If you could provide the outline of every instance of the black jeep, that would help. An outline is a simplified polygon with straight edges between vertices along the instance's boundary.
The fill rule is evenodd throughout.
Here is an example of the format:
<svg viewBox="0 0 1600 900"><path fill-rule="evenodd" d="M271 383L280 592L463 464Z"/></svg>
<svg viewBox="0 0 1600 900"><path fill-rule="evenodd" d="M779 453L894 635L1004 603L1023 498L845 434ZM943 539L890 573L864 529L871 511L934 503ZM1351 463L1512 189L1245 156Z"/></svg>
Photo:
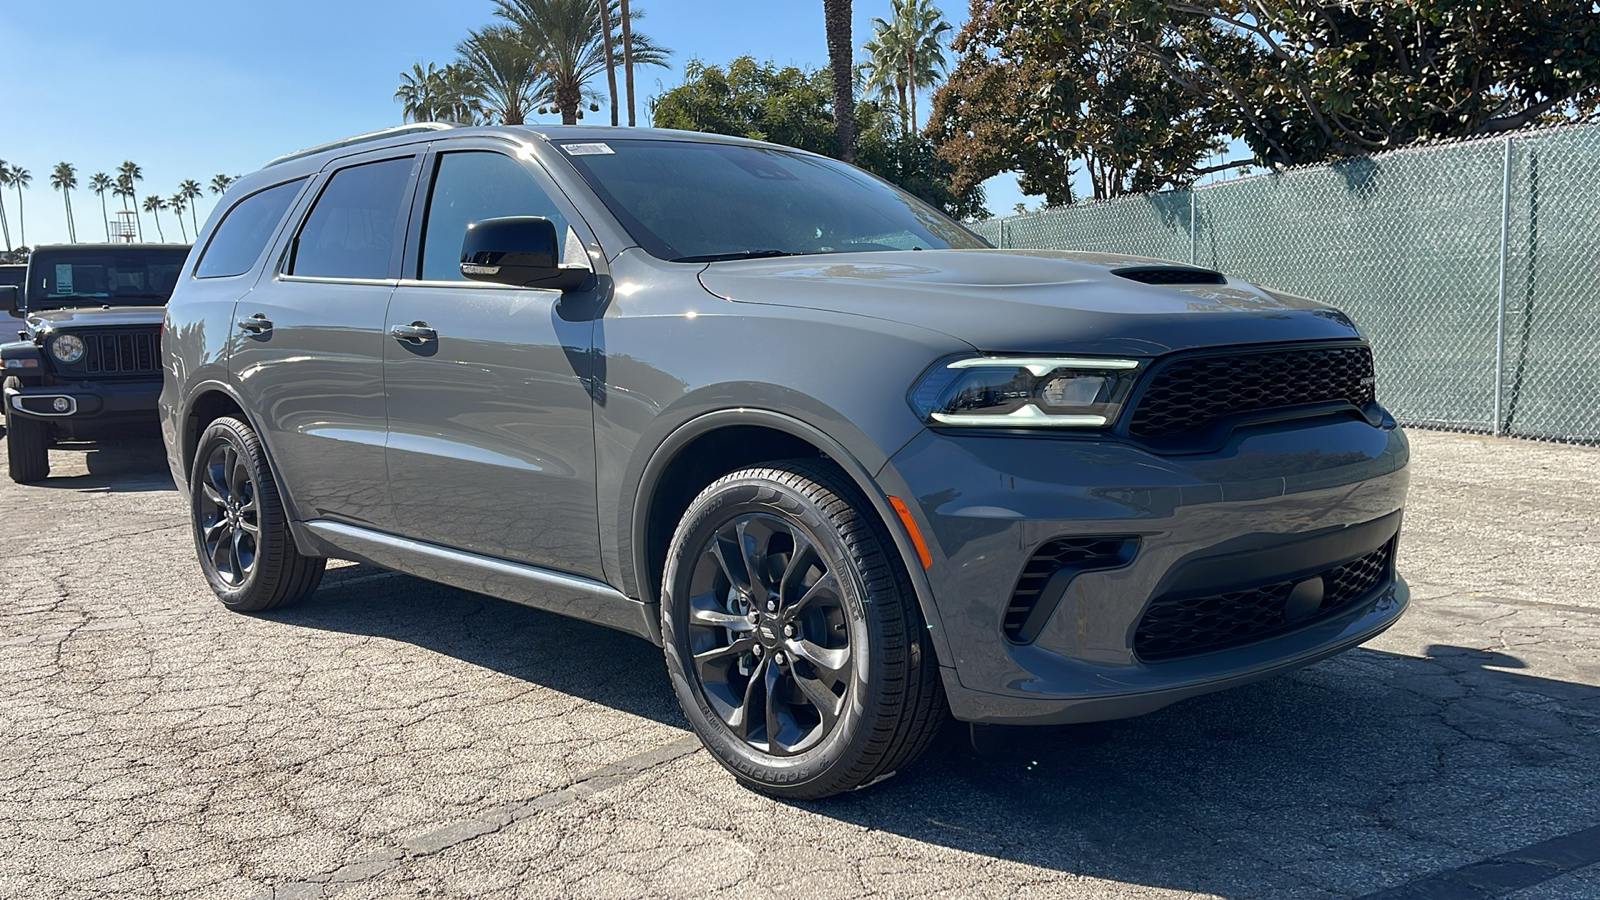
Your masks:
<svg viewBox="0 0 1600 900"><path fill-rule="evenodd" d="M77 244L39 247L32 252L23 286L0 285L0 307L24 322L17 342L0 344L9 475L17 483L40 481L49 475L48 448L55 442L105 439L156 423L157 399L161 388L160 337L165 305L172 292L189 249L187 244Z"/></svg>

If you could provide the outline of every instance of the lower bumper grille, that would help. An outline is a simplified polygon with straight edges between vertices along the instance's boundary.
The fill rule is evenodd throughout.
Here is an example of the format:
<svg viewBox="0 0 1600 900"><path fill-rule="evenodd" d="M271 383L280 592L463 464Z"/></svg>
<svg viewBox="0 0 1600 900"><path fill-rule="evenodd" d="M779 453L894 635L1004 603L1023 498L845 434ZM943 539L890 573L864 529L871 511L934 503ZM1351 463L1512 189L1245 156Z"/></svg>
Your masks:
<svg viewBox="0 0 1600 900"><path fill-rule="evenodd" d="M1135 633L1134 650L1146 662L1165 661L1246 644L1297 628L1347 608L1392 579L1392 567L1395 542L1391 540L1378 549L1362 557L1309 576L1248 589L1195 597L1161 598L1152 603L1141 620ZM1290 596L1297 584L1320 577L1323 593L1319 607L1301 618L1290 618Z"/></svg>
<svg viewBox="0 0 1600 900"><path fill-rule="evenodd" d="M1007 637L1015 643L1027 643L1035 638L1054 610L1072 577L1081 572L1118 567L1131 561L1139 540L1132 536L1091 536L1054 539L1040 546L1026 564L1006 610L1003 626Z"/></svg>

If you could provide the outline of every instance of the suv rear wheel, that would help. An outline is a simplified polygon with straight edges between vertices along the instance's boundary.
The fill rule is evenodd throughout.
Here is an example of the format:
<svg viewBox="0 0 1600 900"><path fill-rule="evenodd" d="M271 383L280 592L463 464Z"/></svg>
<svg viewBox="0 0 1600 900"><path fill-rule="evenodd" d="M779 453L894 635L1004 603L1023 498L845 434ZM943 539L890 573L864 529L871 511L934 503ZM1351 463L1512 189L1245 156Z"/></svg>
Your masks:
<svg viewBox="0 0 1600 900"><path fill-rule="evenodd" d="M258 437L247 424L235 418L225 417L214 420L201 436L190 476L192 524L197 552L209 584L227 608L241 612L259 612L294 604L313 592L321 582L326 560L300 555L289 532L282 503Z"/></svg>
<svg viewBox="0 0 1600 900"><path fill-rule="evenodd" d="M9 477L16 483L30 483L44 480L50 474L48 451L50 442L49 425L18 413L7 407L4 416L5 421Z"/></svg>
<svg viewBox="0 0 1600 900"><path fill-rule="evenodd" d="M671 539L663 588L662 625L668 667L678 699L694 730L719 762L745 783L769 794L798 799L823 797L863 786L894 773L924 750L944 720L946 707L936 664L912 590L883 526L853 486L828 465L796 459L732 473L711 484L692 502Z"/></svg>

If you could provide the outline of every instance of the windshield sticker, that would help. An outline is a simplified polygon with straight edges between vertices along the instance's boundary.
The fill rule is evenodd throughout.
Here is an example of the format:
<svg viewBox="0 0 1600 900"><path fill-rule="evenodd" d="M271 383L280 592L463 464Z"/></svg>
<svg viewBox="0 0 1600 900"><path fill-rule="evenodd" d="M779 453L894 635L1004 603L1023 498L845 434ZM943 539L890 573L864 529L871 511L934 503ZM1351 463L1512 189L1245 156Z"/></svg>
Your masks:
<svg viewBox="0 0 1600 900"><path fill-rule="evenodd" d="M561 145L569 155L577 156L596 155L611 155L615 152L608 144L601 142L591 142L589 143L573 143Z"/></svg>
<svg viewBox="0 0 1600 900"><path fill-rule="evenodd" d="M74 294L73 269L72 264L56 264L55 269L56 291L57 295L67 295Z"/></svg>

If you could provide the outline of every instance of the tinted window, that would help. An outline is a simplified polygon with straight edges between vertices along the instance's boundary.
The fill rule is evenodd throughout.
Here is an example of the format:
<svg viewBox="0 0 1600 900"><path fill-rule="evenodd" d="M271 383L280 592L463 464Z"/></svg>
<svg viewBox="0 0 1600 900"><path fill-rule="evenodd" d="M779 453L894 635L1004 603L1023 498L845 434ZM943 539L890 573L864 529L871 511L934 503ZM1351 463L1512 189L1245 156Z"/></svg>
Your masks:
<svg viewBox="0 0 1600 900"><path fill-rule="evenodd" d="M391 274L389 266L397 236L403 198L413 161L410 157L355 166L337 172L323 191L301 229L288 273L305 276L381 279Z"/></svg>
<svg viewBox="0 0 1600 900"><path fill-rule="evenodd" d="M435 176L423 236L420 278L427 280L465 280L459 269L461 245L468 224L486 219L509 216L541 216L550 219L556 226L557 234L565 239L567 223L555 204L527 170L512 158L494 152L457 152L440 155Z"/></svg>
<svg viewBox="0 0 1600 900"><path fill-rule="evenodd" d="M933 208L850 165L802 153L704 142L621 139L612 141L562 144L565 154L640 245L655 257L679 261L708 261L719 258L842 252L986 247L982 241Z"/></svg>
<svg viewBox="0 0 1600 900"><path fill-rule="evenodd" d="M150 249L142 248L81 250L66 248L35 251L30 261L27 307L34 310L105 305L162 305L169 299L188 253L188 247Z"/></svg>
<svg viewBox="0 0 1600 900"><path fill-rule="evenodd" d="M229 210L213 234L196 269L196 276L204 278L234 276L246 273L252 268L303 184L302 180L273 187L248 196Z"/></svg>

